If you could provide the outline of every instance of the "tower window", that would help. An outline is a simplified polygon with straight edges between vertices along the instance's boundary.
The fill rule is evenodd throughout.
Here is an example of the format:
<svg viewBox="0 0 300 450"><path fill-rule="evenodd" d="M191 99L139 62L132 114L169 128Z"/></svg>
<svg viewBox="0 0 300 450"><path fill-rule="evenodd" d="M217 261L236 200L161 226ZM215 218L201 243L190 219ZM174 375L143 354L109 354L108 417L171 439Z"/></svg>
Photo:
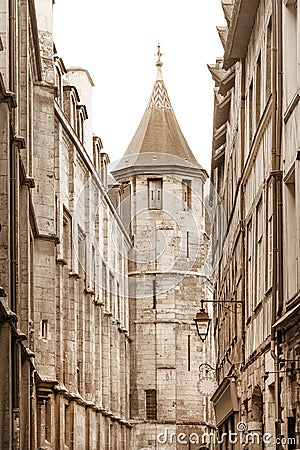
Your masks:
<svg viewBox="0 0 300 450"><path fill-rule="evenodd" d="M156 391L155 389L145 390L146 398L146 419L149 420L157 420L157 398Z"/></svg>
<svg viewBox="0 0 300 450"><path fill-rule="evenodd" d="M182 180L182 199L184 206L184 207L191 208L191 180Z"/></svg>
<svg viewBox="0 0 300 450"><path fill-rule="evenodd" d="M162 179L149 179L148 182L148 205L149 209L162 209Z"/></svg>

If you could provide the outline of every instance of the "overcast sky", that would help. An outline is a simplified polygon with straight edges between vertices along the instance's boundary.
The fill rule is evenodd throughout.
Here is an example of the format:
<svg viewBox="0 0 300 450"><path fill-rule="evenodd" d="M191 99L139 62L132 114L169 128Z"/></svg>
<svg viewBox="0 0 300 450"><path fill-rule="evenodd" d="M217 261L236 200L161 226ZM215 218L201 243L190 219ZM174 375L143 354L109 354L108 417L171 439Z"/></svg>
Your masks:
<svg viewBox="0 0 300 450"><path fill-rule="evenodd" d="M221 4L221 0L150 0L84 0L56 0L54 7L54 38L58 53L67 67L80 66L88 69L95 84L93 100L93 125L94 133L101 137L105 150L113 161L122 157L142 117L152 91L156 76L156 59L157 43L160 42L163 55L163 76L175 114L186 139L199 162L210 173L210 162L212 131L213 83L206 64L215 62L216 57L222 56L223 51L216 29L216 25L225 25Z"/></svg>

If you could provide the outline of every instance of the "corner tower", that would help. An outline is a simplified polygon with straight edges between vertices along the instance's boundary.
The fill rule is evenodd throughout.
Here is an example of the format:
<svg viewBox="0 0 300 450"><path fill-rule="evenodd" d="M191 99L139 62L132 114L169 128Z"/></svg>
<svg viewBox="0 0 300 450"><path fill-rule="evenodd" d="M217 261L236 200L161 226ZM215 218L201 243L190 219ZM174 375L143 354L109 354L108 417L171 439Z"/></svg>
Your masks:
<svg viewBox="0 0 300 450"><path fill-rule="evenodd" d="M121 161L115 166L112 172L120 187L119 210L132 238L133 246L129 264L130 320L130 334L132 338L131 379L131 417L134 428L133 450L145 448L160 448L159 441L168 449L180 448L180 432L188 436L194 433L199 436L212 424L211 410L208 397L202 397L198 390L199 374L199 363L209 361L203 353L202 344L198 338L193 320L199 307L200 299L208 298L210 288L204 273L207 249L203 187L207 177L206 171L200 166L188 145L178 124L162 76L161 48L158 45L157 78L148 104L139 126Z"/></svg>

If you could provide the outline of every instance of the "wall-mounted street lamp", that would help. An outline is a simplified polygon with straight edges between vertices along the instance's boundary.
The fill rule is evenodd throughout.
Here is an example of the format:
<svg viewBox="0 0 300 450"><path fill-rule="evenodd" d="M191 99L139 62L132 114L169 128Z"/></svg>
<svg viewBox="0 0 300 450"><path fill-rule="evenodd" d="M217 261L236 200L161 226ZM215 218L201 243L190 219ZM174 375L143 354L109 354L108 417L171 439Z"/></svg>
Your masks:
<svg viewBox="0 0 300 450"><path fill-rule="evenodd" d="M204 307L204 300L201 300L201 305L200 310L196 315L194 319L196 326L198 334L203 343L206 339L207 335L208 336L211 320L212 321ZM232 300L205 300L206 302L215 303L237 303L239 304L243 302L240 300L234 300L230 299Z"/></svg>
<svg viewBox="0 0 300 450"><path fill-rule="evenodd" d="M212 319L211 319L206 311L205 311L203 302L205 301L201 300L201 306L200 311L199 311L194 319L199 337L204 342L209 332L210 324Z"/></svg>

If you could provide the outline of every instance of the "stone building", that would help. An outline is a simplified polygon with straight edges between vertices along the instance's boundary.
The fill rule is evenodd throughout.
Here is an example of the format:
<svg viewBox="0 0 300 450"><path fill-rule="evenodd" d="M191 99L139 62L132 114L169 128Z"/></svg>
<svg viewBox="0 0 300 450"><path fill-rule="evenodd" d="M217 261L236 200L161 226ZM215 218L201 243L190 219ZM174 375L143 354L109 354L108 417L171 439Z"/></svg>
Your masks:
<svg viewBox="0 0 300 450"><path fill-rule="evenodd" d="M271 437L268 443L256 440L253 445L260 449L266 444L291 449L300 447L299 384L299 327L300 257L299 150L299 56L299 6L297 1L266 0L262 1L223 0L222 5L228 27L217 27L224 47L224 56L209 66L215 85L211 180L217 191L226 217L226 223L222 224L225 234L221 260L215 274L214 296L214 325L216 348L218 387L213 396L219 433L239 432L238 422L245 422L249 432L259 435L270 433ZM214 247L219 247L218 234L213 231ZM229 445L228 440L220 446Z"/></svg>
<svg viewBox="0 0 300 450"><path fill-rule="evenodd" d="M1 160L0 291L0 355L3 363L0 368L0 449L136 450L143 448L186 448L186 440L194 433L188 448L198 448L199 436L213 427L213 416L208 396L199 389L199 363L211 362L213 352L210 346L204 347L197 337L193 320L201 300L211 297L211 288L205 268L208 239L206 232L203 186L207 176L190 150L177 123L161 74L160 51L158 55L158 75L148 108L120 166L113 171L117 181L108 174L109 156L104 152L101 139L92 133L92 79L87 70L77 67L66 69L54 46L52 35L53 0L12 1L1 3L0 22L0 156ZM161 447L157 439L161 433Z"/></svg>
<svg viewBox="0 0 300 450"><path fill-rule="evenodd" d="M79 68L66 70L54 47L52 37L52 0L2 2L0 19L1 35L0 68L1 173L0 282L0 351L2 363L0 370L0 449L131 449L129 413L130 354L127 255L132 243L107 193L107 171L108 157L103 151L101 139L92 134L91 107L92 79L87 71Z"/></svg>
<svg viewBox="0 0 300 450"><path fill-rule="evenodd" d="M132 341L131 350L131 421L134 427L132 449L148 448L199 448L202 432L210 432L214 422L209 399L198 390L200 362L212 362L212 352L210 346L204 347L197 335L193 320L200 305L200 300L210 297L210 285L204 270L207 255L208 237L205 231L205 212L203 187L207 177L205 170L197 162L184 137L176 120L162 76L160 47L158 45L157 78L148 105L136 132L123 157L111 171L118 182L119 201L118 208L133 242L129 260L130 328ZM202 353L198 359L196 350Z"/></svg>

